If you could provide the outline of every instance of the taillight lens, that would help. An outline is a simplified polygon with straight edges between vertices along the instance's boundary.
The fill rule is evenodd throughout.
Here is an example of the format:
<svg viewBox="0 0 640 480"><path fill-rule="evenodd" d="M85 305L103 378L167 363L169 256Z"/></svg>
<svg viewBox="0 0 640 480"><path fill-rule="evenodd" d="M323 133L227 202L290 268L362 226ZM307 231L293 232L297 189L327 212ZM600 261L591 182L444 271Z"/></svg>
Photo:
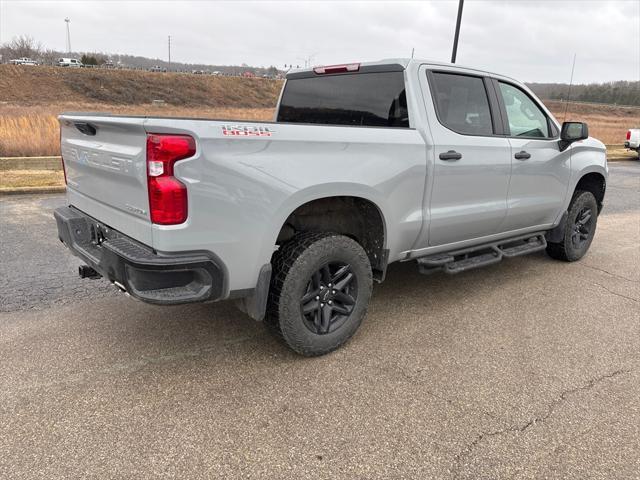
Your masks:
<svg viewBox="0 0 640 480"><path fill-rule="evenodd" d="M630 140L631 136L631 131L629 131L631 130L627 131L626 136L626 140Z"/></svg>
<svg viewBox="0 0 640 480"><path fill-rule="evenodd" d="M177 135L147 134L147 174L151 223L163 225L173 225L185 222L188 214L187 188L184 184L174 177L174 165L177 161L194 156L196 149L195 140L187 135Z"/></svg>

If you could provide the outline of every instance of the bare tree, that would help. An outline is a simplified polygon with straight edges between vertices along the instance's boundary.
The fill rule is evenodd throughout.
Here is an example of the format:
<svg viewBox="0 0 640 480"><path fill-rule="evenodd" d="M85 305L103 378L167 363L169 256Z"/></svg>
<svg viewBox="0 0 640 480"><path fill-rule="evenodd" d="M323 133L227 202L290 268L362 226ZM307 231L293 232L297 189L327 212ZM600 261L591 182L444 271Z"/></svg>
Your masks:
<svg viewBox="0 0 640 480"><path fill-rule="evenodd" d="M31 37L27 35L21 35L16 37L15 37L9 42L3 45L2 48L3 58L7 57L14 58L19 58L23 57L36 58L40 57L43 48L41 43L36 41Z"/></svg>

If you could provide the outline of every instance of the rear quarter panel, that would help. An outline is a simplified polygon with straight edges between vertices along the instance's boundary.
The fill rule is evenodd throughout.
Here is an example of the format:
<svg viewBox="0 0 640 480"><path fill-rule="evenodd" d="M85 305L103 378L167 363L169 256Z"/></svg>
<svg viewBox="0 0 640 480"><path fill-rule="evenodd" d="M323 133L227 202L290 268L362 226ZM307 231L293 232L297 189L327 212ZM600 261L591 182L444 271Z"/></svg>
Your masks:
<svg viewBox="0 0 640 480"><path fill-rule="evenodd" d="M378 206L385 220L386 248L390 249L390 260L394 260L398 253L411 247L422 224L422 205L426 168L425 145L421 135L414 129L400 129L236 122L148 119L144 125L148 133L185 133L195 136L198 145L196 157L178 162L175 167L176 176L189 186L189 218L185 224L177 226L153 226L153 246L160 251L193 250L209 250L215 253L227 267L230 291L254 287L260 268L270 262L277 236L287 217L300 205L319 198L342 195L355 196L370 200ZM269 127L270 137L231 137L223 135L224 125Z"/></svg>

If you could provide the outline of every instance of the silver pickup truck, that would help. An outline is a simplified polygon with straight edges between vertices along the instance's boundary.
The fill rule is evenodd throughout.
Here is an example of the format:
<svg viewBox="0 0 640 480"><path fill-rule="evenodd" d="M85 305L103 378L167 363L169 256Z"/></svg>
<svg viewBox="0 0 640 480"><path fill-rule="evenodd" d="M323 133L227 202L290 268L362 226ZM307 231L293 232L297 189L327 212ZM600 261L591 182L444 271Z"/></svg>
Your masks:
<svg viewBox="0 0 640 480"><path fill-rule="evenodd" d="M554 259L578 261L589 248L603 204L608 169L603 143L589 137L586 124L574 122L561 125L524 84L497 74L451 65L411 59L396 59L377 62L318 67L288 73L273 123L67 113L60 116L62 153L66 176L68 206L55 211L60 240L87 264L79 268L81 277L104 277L134 298L159 305L234 299L249 316L266 322L294 351L307 356L324 354L340 346L354 334L366 313L374 281L383 282L389 262L414 261L422 273L444 272L452 274L497 262L502 259L545 249Z"/></svg>

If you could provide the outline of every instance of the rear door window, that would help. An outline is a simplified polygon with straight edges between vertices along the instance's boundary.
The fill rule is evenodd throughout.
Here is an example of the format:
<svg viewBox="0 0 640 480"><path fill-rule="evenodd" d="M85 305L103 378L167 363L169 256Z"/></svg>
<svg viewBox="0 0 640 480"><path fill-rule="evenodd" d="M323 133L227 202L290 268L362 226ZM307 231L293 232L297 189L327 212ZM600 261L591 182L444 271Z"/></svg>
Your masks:
<svg viewBox="0 0 640 480"><path fill-rule="evenodd" d="M291 79L287 81L282 97L278 114L278 122L335 125L409 128L409 120L403 71L362 73Z"/></svg>
<svg viewBox="0 0 640 480"><path fill-rule="evenodd" d="M493 128L488 96L485 87L484 80L480 77L439 72L432 72L431 88L438 118L441 124L458 133L469 135L493 135Z"/></svg>

